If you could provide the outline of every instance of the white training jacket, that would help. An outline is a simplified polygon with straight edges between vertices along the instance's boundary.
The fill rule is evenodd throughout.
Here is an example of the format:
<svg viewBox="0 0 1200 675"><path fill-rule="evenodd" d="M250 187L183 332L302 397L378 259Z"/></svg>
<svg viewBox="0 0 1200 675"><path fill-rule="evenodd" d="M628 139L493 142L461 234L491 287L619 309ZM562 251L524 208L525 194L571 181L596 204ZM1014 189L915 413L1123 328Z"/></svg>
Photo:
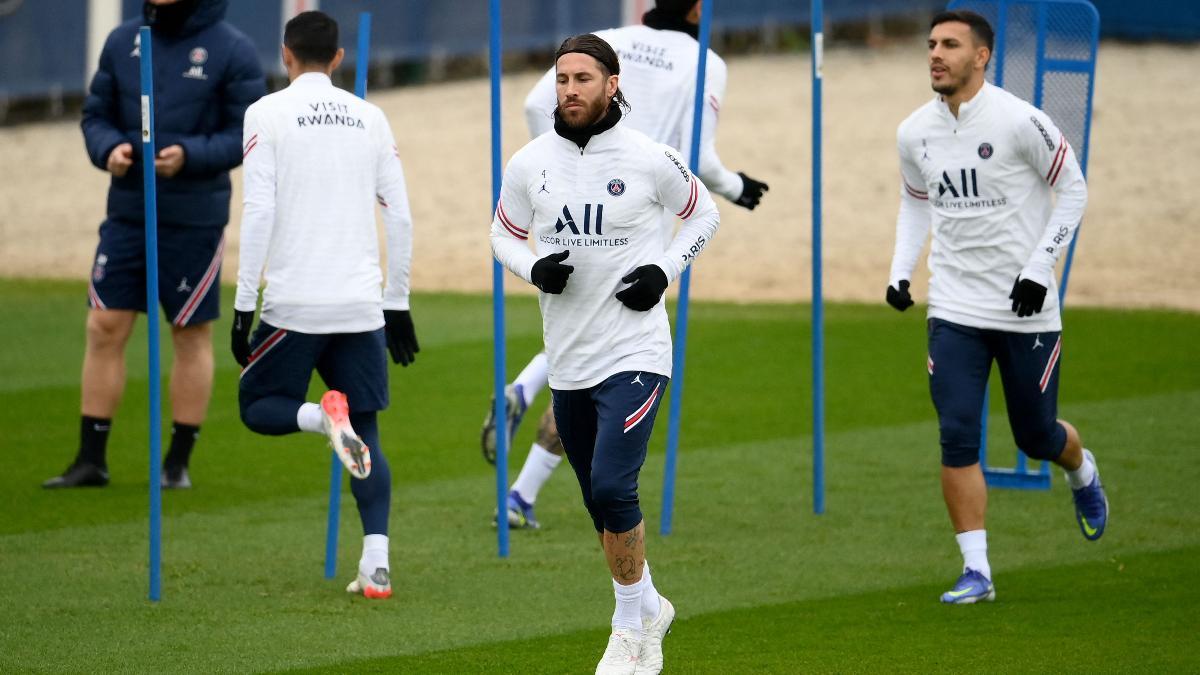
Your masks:
<svg viewBox="0 0 1200 675"><path fill-rule="evenodd" d="M896 240L889 281L892 286L910 277L930 229L933 241L927 263L931 272L928 316L972 327L1027 333L1062 330L1054 266L1074 235L1087 203L1087 186L1071 146L1044 112L1004 90L987 83L971 100L962 104L956 119L939 96L920 108L899 125L897 136L902 181ZM1019 319L1008 297L1019 275L1048 288L1042 312Z"/></svg>
<svg viewBox="0 0 1200 675"><path fill-rule="evenodd" d="M303 73L284 89L260 99L246 110L244 125L244 195L236 310L254 311L264 266L266 283L261 320L275 327L313 334L369 332L384 326L382 309L408 309L412 223L402 167L389 123L380 108L332 85L329 77L321 73ZM381 205L386 230L388 269L386 290L381 290L382 279L375 211L376 201Z"/></svg>
<svg viewBox="0 0 1200 675"><path fill-rule="evenodd" d="M682 31L652 29L642 24L595 32L617 52L621 67L620 88L631 107L623 122L654 140L677 149L685 160L690 154L699 46L697 40ZM731 201L740 198L744 185L740 176L724 167L716 151L715 138L719 112L726 91L727 65L715 52L709 49L706 64L705 104L702 120L699 175L709 189ZM531 137L537 137L553 128L552 112L556 106L555 71L553 66L537 83L526 98L525 111Z"/></svg>
<svg viewBox="0 0 1200 675"><path fill-rule="evenodd" d="M619 123L609 130L591 137L584 149L553 132L540 135L515 154L508 163L491 230L492 249L497 259L513 273L532 284L531 269L539 258L565 250L571 252L563 264L575 266L562 294L540 294L544 341L549 361L549 385L558 391L589 388L621 371L643 371L671 377L671 334L663 301L645 313L628 309L614 295L627 286L621 278L640 265L656 264L672 282L712 239L719 225L719 214L705 186L691 174L673 149ZM680 230L666 248L661 233L661 217L664 207L684 221ZM530 237L535 241L536 255L525 243Z"/></svg>

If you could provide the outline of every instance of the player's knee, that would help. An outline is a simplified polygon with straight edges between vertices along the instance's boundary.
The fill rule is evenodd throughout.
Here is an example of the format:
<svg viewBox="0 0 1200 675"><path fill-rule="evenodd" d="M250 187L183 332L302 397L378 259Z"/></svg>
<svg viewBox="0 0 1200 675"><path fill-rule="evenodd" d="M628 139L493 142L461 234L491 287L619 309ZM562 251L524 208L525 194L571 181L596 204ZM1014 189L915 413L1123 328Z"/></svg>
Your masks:
<svg viewBox="0 0 1200 675"><path fill-rule="evenodd" d="M970 466L979 462L979 447L978 438L974 444L948 444L943 442L941 448L941 461L943 466L953 468L960 468Z"/></svg>
<svg viewBox="0 0 1200 675"><path fill-rule="evenodd" d="M89 347L96 349L123 349L130 334L135 316L132 312L120 310L93 310L88 313L86 327L87 338Z"/></svg>
<svg viewBox="0 0 1200 675"><path fill-rule="evenodd" d="M592 474L592 500L603 517L604 528L614 532L623 532L633 528L641 521L636 485L622 477Z"/></svg>
<svg viewBox="0 0 1200 675"><path fill-rule="evenodd" d="M1040 460L1056 460L1062 453L1067 443L1067 431L1062 425L1055 421L1034 426L1023 426L1014 428L1014 439L1021 450L1030 458Z"/></svg>
<svg viewBox="0 0 1200 675"><path fill-rule="evenodd" d="M172 341L178 358L203 358L212 359L213 350L211 322L206 322L201 324L185 326L172 326Z"/></svg>
<svg viewBox="0 0 1200 675"><path fill-rule="evenodd" d="M977 418L967 415L954 416L943 415L941 420L940 437L942 465L954 468L970 466L978 462L979 457L981 430L976 422Z"/></svg>

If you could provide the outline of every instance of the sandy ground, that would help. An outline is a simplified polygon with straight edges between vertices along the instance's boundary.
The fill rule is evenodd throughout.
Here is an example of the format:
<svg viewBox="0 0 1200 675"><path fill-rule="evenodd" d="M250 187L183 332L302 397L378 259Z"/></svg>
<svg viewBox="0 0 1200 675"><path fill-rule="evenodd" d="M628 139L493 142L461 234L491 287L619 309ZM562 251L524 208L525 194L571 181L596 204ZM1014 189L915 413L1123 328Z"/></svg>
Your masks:
<svg viewBox="0 0 1200 675"><path fill-rule="evenodd" d="M1090 161L1090 200L1071 279L1069 303L1108 306L1155 306L1200 311L1200 167L1195 160L1200 148L1200 87L1195 86L1200 48L1106 44L1101 48ZM753 214L721 200L722 228L694 271L693 297L734 300L802 300L810 297L810 86L806 56L740 57L730 60L730 83L717 144L726 165L767 181L773 188ZM838 49L828 52L825 73L824 293L831 299L881 301L891 254L898 195L894 131L899 121L931 96L923 64L923 45L918 41L876 50ZM491 211L487 81L479 80L392 90L369 96L389 113L405 166L416 227L414 289L480 291L491 287L488 233ZM0 149L8 168L0 189L0 273L11 276L83 278L89 271L108 180L87 162L77 123L65 122L0 130ZM506 157L527 140L521 106L536 74L505 78L504 146ZM235 197L223 274L228 283L236 274L241 175L234 173ZM915 280L918 299L924 296L924 271ZM525 293L530 288L517 281L509 287Z"/></svg>

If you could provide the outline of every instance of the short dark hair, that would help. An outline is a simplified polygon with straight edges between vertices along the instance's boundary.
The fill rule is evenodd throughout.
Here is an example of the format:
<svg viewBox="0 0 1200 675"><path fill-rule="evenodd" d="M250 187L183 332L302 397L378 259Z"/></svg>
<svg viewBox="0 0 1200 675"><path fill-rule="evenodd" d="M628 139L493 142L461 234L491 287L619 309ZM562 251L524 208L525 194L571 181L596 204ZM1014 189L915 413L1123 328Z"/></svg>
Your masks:
<svg viewBox="0 0 1200 675"><path fill-rule="evenodd" d="M598 62L603 73L607 76L620 75L620 63L617 54L608 42L594 34L588 33L570 37L563 41L555 54L555 62L564 55L570 53L581 53L592 57ZM624 109L628 110L629 105L619 87L614 97L617 103Z"/></svg>
<svg viewBox="0 0 1200 675"><path fill-rule="evenodd" d="M299 14L287 22L284 31L284 45L289 48L300 62L313 64L328 64L335 58L338 48L338 23L328 15L319 11L307 11Z"/></svg>
<svg viewBox="0 0 1200 675"><path fill-rule="evenodd" d="M943 23L954 22L959 22L967 24L976 40L984 44L990 52L994 52L994 33L992 27L985 17L975 12L967 10L957 10L953 11L942 11L934 16L930 25L931 29Z"/></svg>

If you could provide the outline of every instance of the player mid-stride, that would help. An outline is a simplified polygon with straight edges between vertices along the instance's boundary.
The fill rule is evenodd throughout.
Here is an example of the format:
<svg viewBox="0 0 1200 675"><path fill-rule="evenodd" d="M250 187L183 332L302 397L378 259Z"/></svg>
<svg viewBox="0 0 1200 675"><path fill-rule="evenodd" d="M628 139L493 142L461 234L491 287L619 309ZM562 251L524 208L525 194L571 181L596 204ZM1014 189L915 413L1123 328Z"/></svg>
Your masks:
<svg viewBox="0 0 1200 675"><path fill-rule="evenodd" d="M984 18L970 11L944 12L934 17L928 42L931 86L938 95L898 126L898 145L902 182L896 241L886 301L901 312L912 305L909 279L931 230L927 374L939 420L943 494L964 560L963 571L954 587L942 595L941 602L963 604L995 599L984 528L987 492L979 461L983 403L992 362L999 366L1012 433L1019 448L1031 458L1052 461L1065 469L1073 495L1076 520L1086 540L1098 540L1104 533L1109 509L1095 460L1072 425L1056 418L1060 360L1064 348L1054 271L1058 257L1069 245L1086 206L1087 188L1073 150L1045 113L984 80L984 73L992 53L993 31Z"/></svg>
<svg viewBox="0 0 1200 675"><path fill-rule="evenodd" d="M592 34L568 38L557 51L555 133L539 136L515 154L508 164L490 233L496 258L513 273L539 288L554 414L564 449L581 487L583 499L602 544L616 598L610 639L596 673L658 673L662 667L662 641L675 615L674 607L655 590L645 558L645 528L639 504L638 481L654 419L671 374L671 335L662 295L666 288L703 249L716 233L720 217L706 189L669 147L621 124L625 102L618 85L619 61L611 45ZM684 220L679 233L667 244L660 233L663 208ZM549 193L540 191L544 174L555 186ZM536 254L525 243L532 238Z"/></svg>
<svg viewBox="0 0 1200 675"><path fill-rule="evenodd" d="M247 110L244 131L244 205L232 351L243 368L238 392L242 420L253 432L275 435L304 431L325 434L352 476L351 486L363 525L364 541L357 577L346 590L376 599L391 596L387 534L391 484L388 465L380 447L376 413L388 407L387 350L398 364L409 365L418 347L408 307L412 227L402 169L388 121L379 108L332 85L329 75L342 61L337 24L323 12L302 12L285 25L283 55L291 83L287 88L263 98ZM375 214L376 201L381 205L387 236L388 278L383 293ZM304 401L314 369L330 388L319 404ZM259 328L250 336L263 267L266 282Z"/></svg>

